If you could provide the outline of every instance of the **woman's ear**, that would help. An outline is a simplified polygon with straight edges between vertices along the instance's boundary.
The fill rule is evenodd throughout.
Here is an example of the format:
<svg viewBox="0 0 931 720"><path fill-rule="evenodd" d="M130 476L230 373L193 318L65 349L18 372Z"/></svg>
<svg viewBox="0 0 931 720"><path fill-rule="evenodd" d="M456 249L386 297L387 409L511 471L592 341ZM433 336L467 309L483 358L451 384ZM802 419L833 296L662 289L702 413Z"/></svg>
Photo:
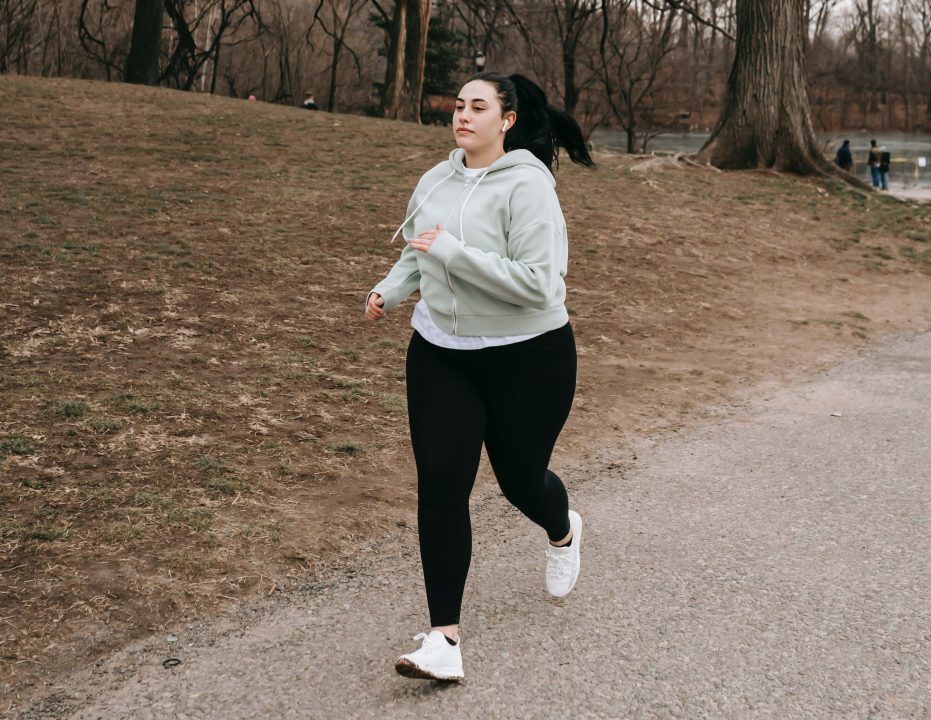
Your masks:
<svg viewBox="0 0 931 720"><path fill-rule="evenodd" d="M516 112L511 111L504 114L504 119L501 132L506 132L509 128L513 127L516 121Z"/></svg>

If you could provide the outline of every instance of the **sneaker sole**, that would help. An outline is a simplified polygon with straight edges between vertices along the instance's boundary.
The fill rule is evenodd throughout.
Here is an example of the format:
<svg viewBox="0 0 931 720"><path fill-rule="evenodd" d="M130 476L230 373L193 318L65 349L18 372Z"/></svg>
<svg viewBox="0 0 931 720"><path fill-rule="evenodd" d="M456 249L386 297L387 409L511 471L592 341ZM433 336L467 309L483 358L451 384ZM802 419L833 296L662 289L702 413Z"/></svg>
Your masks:
<svg viewBox="0 0 931 720"><path fill-rule="evenodd" d="M583 526L580 517L579 522L578 533L577 537L578 543L577 549L580 556L580 552L583 536ZM579 576L581 564L581 560L580 558L579 563L569 589L570 593L574 588Z"/></svg>
<svg viewBox="0 0 931 720"><path fill-rule="evenodd" d="M427 670L406 659L399 659L394 666L397 673L405 677L415 679L424 679L435 680L443 682L460 682L464 679L464 675L446 674L435 673Z"/></svg>

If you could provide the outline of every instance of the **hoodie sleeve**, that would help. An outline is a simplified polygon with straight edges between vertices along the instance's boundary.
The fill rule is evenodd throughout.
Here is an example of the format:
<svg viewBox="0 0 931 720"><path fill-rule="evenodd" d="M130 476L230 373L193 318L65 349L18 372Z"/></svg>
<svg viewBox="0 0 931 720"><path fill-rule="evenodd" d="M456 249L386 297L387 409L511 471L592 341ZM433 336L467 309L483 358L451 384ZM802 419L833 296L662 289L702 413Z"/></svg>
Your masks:
<svg viewBox="0 0 931 720"><path fill-rule="evenodd" d="M414 225L411 215L417 194L416 188L409 202L405 216L408 220L402 229L402 238L405 242L405 246L402 250L400 257L385 277L367 294L365 302L366 308L372 293L377 293L383 297L384 301L383 309L387 312L397 306L420 286L420 271L415 251L406 243L412 236Z"/></svg>
<svg viewBox="0 0 931 720"><path fill-rule="evenodd" d="M370 290L365 299L366 307L373 292L377 293L385 299L384 308L385 312L401 304L405 298L420 287L420 268L417 264L417 257L413 254L417 252L409 245L401 251L401 256L381 282Z"/></svg>
<svg viewBox="0 0 931 720"><path fill-rule="evenodd" d="M563 217L553 188L540 177L520 182L510 196L510 223L507 241L508 257L469 246L446 231L440 234L431 246L429 254L441 261L450 274L468 282L495 297L516 305L539 309L548 308L558 296L562 278L566 271L567 252Z"/></svg>

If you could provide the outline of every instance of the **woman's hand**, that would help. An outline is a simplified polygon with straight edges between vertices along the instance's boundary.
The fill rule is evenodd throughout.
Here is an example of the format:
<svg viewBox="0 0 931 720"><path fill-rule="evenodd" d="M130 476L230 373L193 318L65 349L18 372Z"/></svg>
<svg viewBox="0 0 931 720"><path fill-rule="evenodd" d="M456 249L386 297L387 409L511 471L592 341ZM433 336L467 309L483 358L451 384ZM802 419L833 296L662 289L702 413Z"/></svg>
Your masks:
<svg viewBox="0 0 931 720"><path fill-rule="evenodd" d="M428 252L431 246L439 234L443 232L443 228L440 224L436 224L435 228L423 232L415 238L409 241L409 245L415 250L422 252Z"/></svg>
<svg viewBox="0 0 931 720"><path fill-rule="evenodd" d="M370 320L377 320L384 319L386 315L386 311L383 309L384 301L383 297L377 293L371 293L368 299L366 310L366 318Z"/></svg>

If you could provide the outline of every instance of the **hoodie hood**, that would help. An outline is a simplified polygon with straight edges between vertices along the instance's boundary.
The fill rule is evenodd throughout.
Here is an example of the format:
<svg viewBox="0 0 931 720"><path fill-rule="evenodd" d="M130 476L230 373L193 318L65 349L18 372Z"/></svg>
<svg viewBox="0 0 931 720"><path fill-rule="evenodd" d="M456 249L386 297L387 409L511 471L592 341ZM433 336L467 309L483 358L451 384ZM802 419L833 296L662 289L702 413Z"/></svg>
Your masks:
<svg viewBox="0 0 931 720"><path fill-rule="evenodd" d="M467 194L459 212L460 238L465 238L462 226L462 217L469 200L482 181L491 174L518 166L527 166L532 167L541 172L551 187L555 188L556 182L554 176L545 165L530 151L523 149L517 149L509 152L495 161L480 175ZM428 190L422 201L408 214L392 236L391 240L392 244L403 230L404 226L417 215L435 189L458 174L465 177L464 152L463 148L456 148L450 152L445 176L435 181ZM437 168L442 167L442 162Z"/></svg>
<svg viewBox="0 0 931 720"><path fill-rule="evenodd" d="M551 186L555 187L556 183L555 178L548 168L531 152L525 149L511 150L495 161L489 166L484 174L488 174L516 166L527 165L537 168L546 176ZM455 147L449 154L449 163L451 170L459 174L465 174L464 157L464 149Z"/></svg>

